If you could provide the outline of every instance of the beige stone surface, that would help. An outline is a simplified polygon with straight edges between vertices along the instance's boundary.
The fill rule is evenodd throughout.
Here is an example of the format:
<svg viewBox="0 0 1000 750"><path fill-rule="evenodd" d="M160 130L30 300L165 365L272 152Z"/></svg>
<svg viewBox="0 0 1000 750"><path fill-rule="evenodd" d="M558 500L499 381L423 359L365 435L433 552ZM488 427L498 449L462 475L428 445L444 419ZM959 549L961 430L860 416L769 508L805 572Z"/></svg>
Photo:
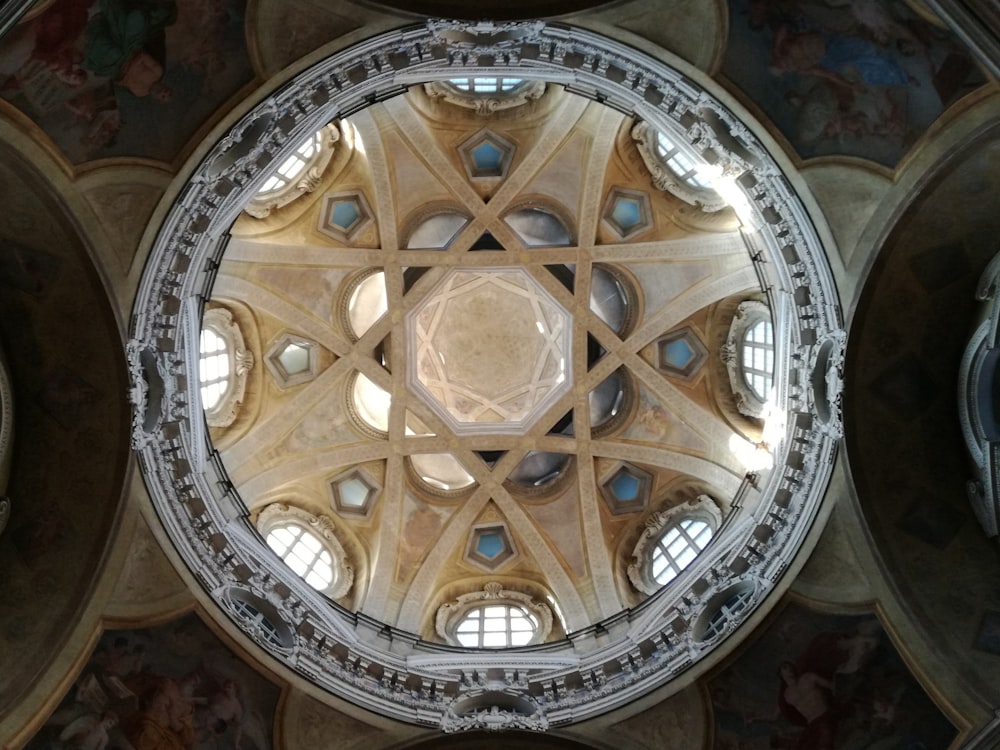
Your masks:
<svg viewBox="0 0 1000 750"><path fill-rule="evenodd" d="M878 206L891 190L892 180L881 170L872 169L872 165L819 163L805 167L801 173L820 204L835 239L844 266L850 265L860 238Z"/></svg>

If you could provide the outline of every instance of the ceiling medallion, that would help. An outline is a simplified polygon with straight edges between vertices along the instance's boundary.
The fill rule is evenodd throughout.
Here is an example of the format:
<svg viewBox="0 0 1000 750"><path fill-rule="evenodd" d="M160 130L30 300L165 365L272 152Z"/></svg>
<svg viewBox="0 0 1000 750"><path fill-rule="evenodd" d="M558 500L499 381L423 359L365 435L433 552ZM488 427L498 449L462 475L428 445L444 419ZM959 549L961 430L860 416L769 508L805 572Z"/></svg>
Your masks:
<svg viewBox="0 0 1000 750"><path fill-rule="evenodd" d="M522 433L572 386L571 355L572 324L569 313L525 270L513 268L453 269L406 317L408 384L459 434Z"/></svg>
<svg viewBox="0 0 1000 750"><path fill-rule="evenodd" d="M739 117L681 73L633 49L583 30L545 23L507 24L432 22L383 35L336 54L302 73L235 123L190 173L152 248L132 315L128 352L134 409L133 442L156 510L179 555L219 606L212 616L231 622L283 665L324 689L392 718L453 731L476 727L544 729L581 721L624 704L682 674L723 643L774 590L812 525L830 476L841 432L838 384L845 336L831 273L806 211L772 156ZM346 116L417 83L479 74L563 82L671 135L671 141L700 154L711 152L729 203L739 211L744 233L721 239L747 249L773 317L775 370L770 400L774 421L766 440L775 468L737 477L727 516L709 547L675 581L635 606L533 649L492 651L444 646L337 606L282 565L275 566L211 443L198 396L198 347L203 299L208 299L233 223L273 169L306 138L334 118ZM460 268L425 286L429 291L409 321L413 389L423 388L426 403L456 428L499 430L511 418L527 425L572 381L573 350L564 335L566 314L521 270L477 271L464 281ZM449 296L461 281L489 286L519 328L534 329L530 350L497 367L487 360L467 366L461 384L435 370L435 357L455 358L459 333L447 322L447 314L478 316L471 301ZM622 506L621 520L644 503L644 475L624 449L604 475L611 498L590 497L592 504ZM460 541L482 567L501 566L506 552L532 552L501 533L507 527L491 521L478 526L474 543L465 527ZM361 475L330 473L335 502L361 510L376 488ZM673 387L656 368L617 344L633 326L606 322L603 356L623 356L631 369L663 377L662 393ZM246 612L248 604L283 623L280 642L264 637ZM541 471L566 473L559 452L541 445L533 452ZM329 220L343 231L355 231L361 214L332 205ZM610 215L626 233L643 217L624 203ZM484 463L511 475L506 455L483 447ZM681 465L724 471L696 457L670 454ZM459 405L454 397L464 388L475 394L476 406ZM662 354L683 371L691 362L671 350ZM419 317L433 309L446 314L443 324ZM515 409L514 391L535 394ZM620 365L608 359L602 381ZM566 432L545 439L560 446ZM513 309L530 302L531 316ZM540 247L526 252L570 252Z"/></svg>

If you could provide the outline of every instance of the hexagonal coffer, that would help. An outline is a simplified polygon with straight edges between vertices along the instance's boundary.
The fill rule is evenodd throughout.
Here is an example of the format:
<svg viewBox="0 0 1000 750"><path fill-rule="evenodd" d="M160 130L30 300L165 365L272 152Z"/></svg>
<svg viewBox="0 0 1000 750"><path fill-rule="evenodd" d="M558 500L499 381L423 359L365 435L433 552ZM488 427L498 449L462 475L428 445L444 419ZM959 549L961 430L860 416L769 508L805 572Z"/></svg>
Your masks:
<svg viewBox="0 0 1000 750"><path fill-rule="evenodd" d="M571 388L571 364L572 320L568 312L524 269L494 268L486 269L454 269L406 316L408 384L458 434L525 433L533 422Z"/></svg>

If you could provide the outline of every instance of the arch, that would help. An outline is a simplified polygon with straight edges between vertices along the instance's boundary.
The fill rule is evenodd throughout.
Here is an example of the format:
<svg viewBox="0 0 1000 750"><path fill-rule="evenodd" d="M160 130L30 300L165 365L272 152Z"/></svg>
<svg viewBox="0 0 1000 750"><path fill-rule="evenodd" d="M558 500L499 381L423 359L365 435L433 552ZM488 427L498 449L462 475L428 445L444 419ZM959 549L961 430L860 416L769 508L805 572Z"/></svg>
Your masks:
<svg viewBox="0 0 1000 750"><path fill-rule="evenodd" d="M252 353L247 349L241 329L227 308L217 307L206 311L202 319L199 346L199 392L207 423L211 427L229 427L236 419L238 410L244 398L247 376L255 361Z"/></svg>

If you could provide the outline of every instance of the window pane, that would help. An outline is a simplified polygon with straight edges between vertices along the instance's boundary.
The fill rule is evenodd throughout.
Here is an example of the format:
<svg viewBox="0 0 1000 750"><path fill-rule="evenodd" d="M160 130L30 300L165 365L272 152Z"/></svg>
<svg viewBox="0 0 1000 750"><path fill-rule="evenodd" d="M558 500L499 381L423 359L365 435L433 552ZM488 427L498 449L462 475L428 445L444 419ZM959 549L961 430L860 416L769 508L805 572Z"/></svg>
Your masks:
<svg viewBox="0 0 1000 750"><path fill-rule="evenodd" d="M483 634L482 643L483 647L505 647L507 644L507 634L504 632L491 632Z"/></svg>

